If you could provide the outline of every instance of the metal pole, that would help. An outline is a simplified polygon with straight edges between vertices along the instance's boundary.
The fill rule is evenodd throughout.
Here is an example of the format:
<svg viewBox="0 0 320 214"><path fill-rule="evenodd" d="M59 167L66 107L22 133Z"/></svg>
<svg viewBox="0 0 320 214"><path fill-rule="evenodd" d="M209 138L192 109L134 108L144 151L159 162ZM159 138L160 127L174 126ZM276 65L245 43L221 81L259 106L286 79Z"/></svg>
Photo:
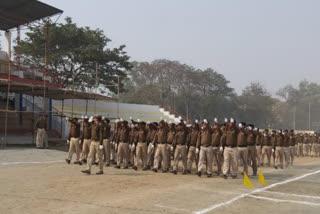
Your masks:
<svg viewBox="0 0 320 214"><path fill-rule="evenodd" d="M44 88L43 95L43 110L45 113L45 107L46 91L46 76L48 69L48 53L49 37L49 25L46 25L46 36L45 53L45 69L43 75L43 90Z"/></svg>
<svg viewBox="0 0 320 214"><path fill-rule="evenodd" d="M309 130L311 130L311 102L309 102Z"/></svg>
<svg viewBox="0 0 320 214"><path fill-rule="evenodd" d="M293 130L297 129L296 128L296 106L294 106L293 113Z"/></svg>
<svg viewBox="0 0 320 214"><path fill-rule="evenodd" d="M64 100L62 100L62 104L61 115L61 128L60 126L61 129L61 133L60 131L61 137L62 139L62 136L63 132L62 134L63 128L63 116L64 104Z"/></svg>
<svg viewBox="0 0 320 214"><path fill-rule="evenodd" d="M118 75L117 93L117 118L119 118L119 104L120 90L120 78Z"/></svg>
<svg viewBox="0 0 320 214"><path fill-rule="evenodd" d="M74 76L72 73L72 80L73 78L72 82L73 80L72 87L73 94L72 101L72 105L71 118L73 118L74 103Z"/></svg>
<svg viewBox="0 0 320 214"><path fill-rule="evenodd" d="M96 97L98 86L98 65L96 61L96 71L95 80L96 84L95 95L95 115L96 113Z"/></svg>
<svg viewBox="0 0 320 214"><path fill-rule="evenodd" d="M86 107L85 116L87 116L88 108L88 100L86 100Z"/></svg>
<svg viewBox="0 0 320 214"><path fill-rule="evenodd" d="M35 100L34 97L35 99L34 94L34 85L33 85L35 78L35 72L33 68L33 75L32 90L32 123L34 126L34 116L35 118L34 109L34 105L35 107L34 100ZM33 139L33 141L36 145L35 138L35 133L34 131L32 135Z"/></svg>
<svg viewBox="0 0 320 214"><path fill-rule="evenodd" d="M3 144L3 148L7 147L6 146L7 140L7 129L8 117L9 99L10 90L11 78L11 32L9 31L7 31L6 34L8 42L8 54L9 58L8 63L8 80L7 97L6 107L5 120L5 138Z"/></svg>

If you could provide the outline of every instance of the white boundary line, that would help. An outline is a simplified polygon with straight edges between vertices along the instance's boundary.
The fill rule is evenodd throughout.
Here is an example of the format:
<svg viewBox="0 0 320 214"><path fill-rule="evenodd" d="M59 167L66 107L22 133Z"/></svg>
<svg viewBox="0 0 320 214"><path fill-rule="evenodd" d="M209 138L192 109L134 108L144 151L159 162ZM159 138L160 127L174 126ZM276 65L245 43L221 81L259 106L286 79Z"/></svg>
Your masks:
<svg viewBox="0 0 320 214"><path fill-rule="evenodd" d="M65 161L61 161L61 160L59 161L51 161L35 162L9 162L5 163L4 161L4 163L0 163L2 165L12 165L27 164L44 164L57 163L61 163Z"/></svg>
<svg viewBox="0 0 320 214"><path fill-rule="evenodd" d="M262 192L268 193L281 195L288 196L298 197L309 198L316 199L320 199L320 197L318 196L310 196L306 195L292 194L284 193L280 192L268 191L264 191Z"/></svg>
<svg viewBox="0 0 320 214"><path fill-rule="evenodd" d="M275 183L266 187L262 188L252 191L249 193L242 194L228 201L222 203L216 204L212 206L198 211L195 211L192 213L197 214L203 214L211 211L220 207L228 205L238 200L252 195L253 194L261 192L274 187L277 186L289 183L295 181L299 180L308 176L314 175L320 173L320 170L318 170L313 172L301 175L301 176L289 179L281 182Z"/></svg>
<svg viewBox="0 0 320 214"><path fill-rule="evenodd" d="M320 206L320 203L314 203L302 201L289 200L277 199L273 199L273 198L258 196L251 195L247 196L250 197L258 199L266 200L276 202L281 202L294 203L303 204L307 205Z"/></svg>

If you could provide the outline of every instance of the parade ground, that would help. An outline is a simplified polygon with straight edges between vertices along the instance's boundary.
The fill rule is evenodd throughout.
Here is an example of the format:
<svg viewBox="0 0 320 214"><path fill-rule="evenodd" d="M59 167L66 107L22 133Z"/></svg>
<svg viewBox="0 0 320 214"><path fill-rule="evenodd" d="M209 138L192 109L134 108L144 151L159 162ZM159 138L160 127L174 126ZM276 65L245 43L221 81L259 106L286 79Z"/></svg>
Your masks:
<svg viewBox="0 0 320 214"><path fill-rule="evenodd" d="M104 168L104 175L94 175L98 168L93 166L92 175L85 175L80 172L85 167L72 164L68 165L64 160L67 155L66 151L52 150L38 150L31 148L8 148L0 151L0 214L6 214L31 213L35 214L68 213L90 214L99 213L228 213L262 213L266 214L275 213L319 213L320 207L320 158L296 158L294 166L283 170L279 170L265 167L261 168L268 186L264 186L259 183L257 177L252 177L249 170L249 177L254 187L253 189L248 188L243 185L243 177L239 174L237 179L225 179L215 176L208 178L204 175L200 178L195 175L174 175L170 173L155 173L151 171L135 171L131 169L116 169L112 167Z"/></svg>

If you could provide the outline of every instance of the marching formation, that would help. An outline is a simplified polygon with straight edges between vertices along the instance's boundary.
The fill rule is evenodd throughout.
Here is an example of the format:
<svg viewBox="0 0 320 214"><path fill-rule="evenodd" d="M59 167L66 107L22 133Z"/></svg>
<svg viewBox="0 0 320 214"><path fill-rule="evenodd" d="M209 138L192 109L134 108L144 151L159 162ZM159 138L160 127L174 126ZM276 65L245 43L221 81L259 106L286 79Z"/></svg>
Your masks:
<svg viewBox="0 0 320 214"><path fill-rule="evenodd" d="M205 118L201 124L196 121L191 125L187 125L182 120L177 124L163 121L150 123L138 120L131 120L131 124L124 120L116 120L113 129L109 119L99 116L89 117L84 117L81 123L76 117L69 121L71 124L68 141L69 147L69 152L66 162L70 164L74 151L76 155L75 164L81 165L86 163L86 168L82 173L91 174L92 165L99 165L99 171L95 174L103 174L104 166L108 167L112 165L116 168L128 169L130 167L135 170L141 169L157 172L161 169L163 173L171 171L175 175L179 172L178 162L182 162L182 174L196 173L200 177L205 168L207 177L212 177L214 168L216 168L215 173L222 176L226 179L230 176L236 179L238 172L238 166L243 166L243 173L248 174L248 167L252 168L253 176L257 176L257 168L264 165L277 169L292 166L295 156L307 156L320 157L320 137L316 134L302 134L296 133L292 130L260 130L252 124L238 123L233 119L225 119L224 124L219 124L216 118L211 126Z"/></svg>

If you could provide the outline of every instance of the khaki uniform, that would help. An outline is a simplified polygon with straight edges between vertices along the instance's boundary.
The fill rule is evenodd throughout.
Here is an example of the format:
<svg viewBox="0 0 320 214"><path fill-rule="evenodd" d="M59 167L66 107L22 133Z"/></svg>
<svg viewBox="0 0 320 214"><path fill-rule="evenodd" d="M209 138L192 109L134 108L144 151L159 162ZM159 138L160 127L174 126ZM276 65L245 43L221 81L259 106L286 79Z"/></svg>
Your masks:
<svg viewBox="0 0 320 214"><path fill-rule="evenodd" d="M230 169L231 176L237 176L238 167L237 162L237 148L236 150L237 144L237 131L235 127L231 127L233 128L228 128L225 133L225 143L224 154L223 173L226 176L229 170Z"/></svg>
<svg viewBox="0 0 320 214"><path fill-rule="evenodd" d="M257 160L256 141L256 136L254 132L253 131L249 131L247 136L248 154L248 165L250 165L251 166L253 171L253 175L256 175L257 173L257 164L256 160Z"/></svg>
<svg viewBox="0 0 320 214"><path fill-rule="evenodd" d="M298 135L296 139L296 141L298 145L297 151L297 155L298 157L302 157L304 156L303 151L303 142L304 140L302 135Z"/></svg>
<svg viewBox="0 0 320 214"><path fill-rule="evenodd" d="M137 144L136 149L136 155L135 166L138 167L139 162L142 162L143 168L146 169L147 167L147 134L148 134L146 130L144 129L140 129L137 133L137 134L134 141Z"/></svg>
<svg viewBox="0 0 320 214"><path fill-rule="evenodd" d="M283 150L284 154L285 166L287 167L289 166L290 158L290 144L289 139L290 141L290 136L287 134L285 134L284 137L284 141L283 146L284 144Z"/></svg>
<svg viewBox="0 0 320 214"><path fill-rule="evenodd" d="M72 156L75 150L76 153L76 157L77 155L76 161L80 161L80 146L79 142L80 136L80 125L81 124L72 122L71 125L69 133L69 137L68 138L70 142L69 149L68 158L66 159L71 160L72 158Z"/></svg>
<svg viewBox="0 0 320 214"><path fill-rule="evenodd" d="M128 156L129 150L129 129L128 127L124 127L119 130L118 137L118 143L117 160L117 166L121 167L120 166L120 164L123 163L125 168L127 168L129 163L129 154Z"/></svg>
<svg viewBox="0 0 320 214"><path fill-rule="evenodd" d="M204 165L206 162L207 174L210 175L212 174L212 168L213 156L212 149L211 138L212 132L210 128L206 129L208 130L203 130L201 131L197 141L197 148L201 147L200 148L199 161L198 168L198 172L201 172Z"/></svg>
<svg viewBox="0 0 320 214"><path fill-rule="evenodd" d="M244 130L240 130L237 136L237 142L239 158L242 161L243 165L243 173L244 171L247 175L248 173L248 156L247 139L247 134Z"/></svg>
<svg viewBox="0 0 320 214"><path fill-rule="evenodd" d="M260 132L257 132L256 139L256 161L258 166L262 165L261 164L262 148L262 143L261 143L263 136Z"/></svg>
<svg viewBox="0 0 320 214"><path fill-rule="evenodd" d="M88 156L90 148L91 140L91 124L88 122L83 122L83 126L82 137L82 152L80 160L83 161L87 161Z"/></svg>
<svg viewBox="0 0 320 214"><path fill-rule="evenodd" d="M212 148L213 156L216 163L217 168L217 172L218 174L222 173L222 166L223 160L221 156L220 148L221 144L221 139L222 133L220 129L221 128L216 128L218 129L213 129L212 138L211 137Z"/></svg>
<svg viewBox="0 0 320 214"><path fill-rule="evenodd" d="M39 148L45 147L46 149L48 146L48 141L46 140L47 132L47 123L46 119L38 119L35 125L35 129L37 133L36 140L36 147Z"/></svg>
<svg viewBox="0 0 320 214"><path fill-rule="evenodd" d="M155 135L157 131L154 129L149 128L147 136L148 149L147 150L147 166L148 168L152 168L154 163L154 154L155 149L153 144L152 143L154 139Z"/></svg>
<svg viewBox="0 0 320 214"><path fill-rule="evenodd" d="M267 166L271 167L271 159L272 151L271 136L267 135L269 134L264 134L262 137L262 154L261 165L263 166L264 164L265 156L267 156Z"/></svg>
<svg viewBox="0 0 320 214"><path fill-rule="evenodd" d="M197 170L198 166L198 156L196 152L196 146L198 137L200 133L199 131L194 129L194 130L191 131L188 136L188 143L189 147L187 159L187 171L188 169L191 173L192 167L192 165L195 160L196 168Z"/></svg>
<svg viewBox="0 0 320 214"><path fill-rule="evenodd" d="M117 150L118 134L120 129L119 126L120 126L118 122L116 125L115 123L113 134L112 132L112 137L111 154L111 159L113 163L116 163L117 157Z"/></svg>
<svg viewBox="0 0 320 214"><path fill-rule="evenodd" d="M135 126L133 129L132 127L129 133L129 149L128 156L129 164L134 166L135 162L136 150L136 146L134 142L135 139L138 132L138 130Z"/></svg>
<svg viewBox="0 0 320 214"><path fill-rule="evenodd" d="M104 162L106 162L106 165L110 165L111 149L111 143L110 139L111 135L111 128L110 124L104 124L103 127L103 148L104 148L103 152L104 158Z"/></svg>
<svg viewBox="0 0 320 214"><path fill-rule="evenodd" d="M296 141L295 143L296 137L293 135L295 134L293 134L289 136L289 142L290 148L289 146L290 154L290 164L292 167L293 163L295 154L295 149Z"/></svg>
<svg viewBox="0 0 320 214"><path fill-rule="evenodd" d="M168 161L167 155L168 151L167 153L167 132L164 127L163 129L159 129L156 133L152 144L155 145L156 145L155 155L154 162L154 169L157 169L160 164L160 158L163 161L162 168L163 171L167 171L168 167L167 159Z"/></svg>
<svg viewBox="0 0 320 214"><path fill-rule="evenodd" d="M279 167L283 168L284 148L283 150L284 142L284 138L282 134L279 134L275 136L275 146L274 144L275 152L275 161L274 165L275 167Z"/></svg>
<svg viewBox="0 0 320 214"><path fill-rule="evenodd" d="M167 137L167 160L168 168L171 168L171 156L172 150L171 152L171 147L173 147L173 143L175 136L176 132L175 134L175 131L169 131Z"/></svg>
<svg viewBox="0 0 320 214"><path fill-rule="evenodd" d="M92 163L93 163L95 156L95 154L97 154L99 163L99 168L102 173L103 171L103 167L102 150L99 149L99 146L103 144L103 136L102 131L103 133L103 128L101 123L97 123L99 124L93 124L91 127L91 141L89 155L88 154L87 168L85 168L91 172Z"/></svg>
<svg viewBox="0 0 320 214"><path fill-rule="evenodd" d="M311 139L311 145L312 143L311 150L311 154L310 152L311 156L312 157L316 157L317 149L317 136L312 136Z"/></svg>
<svg viewBox="0 0 320 214"><path fill-rule="evenodd" d="M308 135L305 135L303 139L303 152L304 156L309 156L309 147L310 139Z"/></svg>
<svg viewBox="0 0 320 214"><path fill-rule="evenodd" d="M186 171L187 169L187 134L186 130L180 130L182 131L178 131L175 135L173 145L175 147L174 160L173 166L173 170L176 171L178 170L178 165L180 157L181 154L182 166L183 164L183 171Z"/></svg>

